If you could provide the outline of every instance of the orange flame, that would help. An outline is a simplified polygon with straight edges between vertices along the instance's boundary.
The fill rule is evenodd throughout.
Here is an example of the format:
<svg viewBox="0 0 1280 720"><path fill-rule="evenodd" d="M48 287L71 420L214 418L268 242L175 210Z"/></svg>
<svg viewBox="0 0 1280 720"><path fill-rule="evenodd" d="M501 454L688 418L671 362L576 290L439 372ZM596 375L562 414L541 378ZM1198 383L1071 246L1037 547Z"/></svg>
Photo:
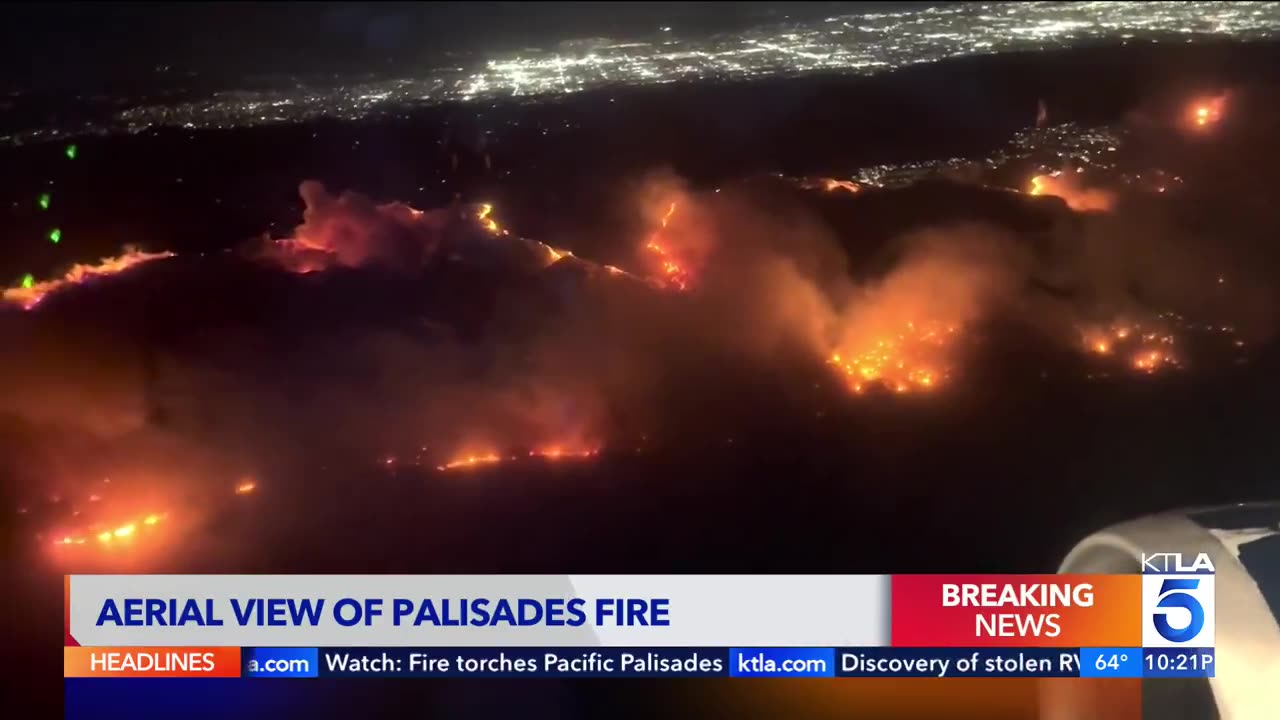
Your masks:
<svg viewBox="0 0 1280 720"><path fill-rule="evenodd" d="M483 228L493 235L510 236L510 231L502 228L492 216L494 205L484 202L477 207L476 218ZM545 253L546 259L545 266L549 266L566 257L575 257L572 251L555 247L541 241L528 241L534 243Z"/></svg>
<svg viewBox="0 0 1280 720"><path fill-rule="evenodd" d="M464 470L518 461L522 455L501 455L495 452L487 452L461 456L436 467L440 471ZM575 459L587 459L597 456L601 450L597 448L584 449L555 445L551 445L528 451L524 457L552 461Z"/></svg>
<svg viewBox="0 0 1280 720"><path fill-rule="evenodd" d="M687 290L691 282L691 275L683 263L676 258L671 250L662 242L662 235L677 209L677 202L672 202L661 219L659 229L652 234L644 248L657 257L662 275L660 281L663 285L681 291Z"/></svg>
<svg viewBox="0 0 1280 720"><path fill-rule="evenodd" d="M1079 212L1108 211L1114 204L1114 197L1112 193L1101 189L1084 187L1076 178L1079 173L1064 174L1058 171L1045 175L1038 175L1031 178L1027 194L1035 196L1052 196L1062 198L1072 210Z"/></svg>
<svg viewBox="0 0 1280 720"><path fill-rule="evenodd" d="M919 324L909 321L900 333L876 338L856 348L833 353L827 361L843 373L851 390L860 395L875 386L881 386L896 393L935 390L949 378L950 372L941 356L958 331L956 326L933 322Z"/></svg>
<svg viewBox="0 0 1280 720"><path fill-rule="evenodd" d="M479 455L470 455L458 458L441 465L437 466L437 470L444 471L459 469L465 469L479 466L496 464L503 462L505 458L494 453L490 453Z"/></svg>
<svg viewBox="0 0 1280 720"><path fill-rule="evenodd" d="M170 516L168 512L151 512L144 514L135 514L124 519L117 518L111 522L99 522L74 529L60 529L52 534L55 539L51 542L55 546L61 548L91 544L90 541L105 549L122 549L126 547L134 547L145 540L151 542L160 537L161 525L166 523ZM256 489L256 482L250 478L245 478L233 487L235 495L243 495L251 493ZM99 498L97 494L90 498Z"/></svg>
<svg viewBox="0 0 1280 720"><path fill-rule="evenodd" d="M1134 356L1132 361L1134 368L1140 371L1149 373L1153 373L1167 365L1177 364L1172 356L1161 352L1157 350L1145 350Z"/></svg>
<svg viewBox="0 0 1280 720"><path fill-rule="evenodd" d="M547 266L553 264L566 257L575 257L571 251L554 247L538 241L538 245L545 250L547 257Z"/></svg>
<svg viewBox="0 0 1280 720"><path fill-rule="evenodd" d="M1119 354L1125 357L1132 369L1151 374L1166 368L1179 366L1179 361L1172 349L1177 344L1175 335L1165 331L1143 331L1142 325L1117 322L1105 328L1089 328L1082 331L1085 350L1093 355L1104 356Z"/></svg>
<svg viewBox="0 0 1280 720"><path fill-rule="evenodd" d="M145 539L155 540L161 526L169 517L169 512L150 512L122 520L117 518L114 522L96 523L75 529L65 529L52 533L55 538L51 543L57 547L79 546L90 544L91 539L104 548L120 548L133 545ZM247 477L233 488L236 495L246 495L256 490L256 482ZM91 498L100 497L93 494Z"/></svg>
<svg viewBox="0 0 1280 720"><path fill-rule="evenodd" d="M141 530L153 528L168 517L168 513L151 513L138 520L132 520L115 525L109 525L105 528L92 531L83 530L61 535L52 543L58 547L86 545L91 535L99 543L103 545L113 545L119 541L123 542L133 539Z"/></svg>
<svg viewBox="0 0 1280 720"><path fill-rule="evenodd" d="M664 230L668 225L670 220L677 210L677 203L672 201L661 220L661 226Z"/></svg>
<svg viewBox="0 0 1280 720"><path fill-rule="evenodd" d="M595 449L577 450L567 449L557 446L554 446L528 452L530 457L541 458L550 460L569 459L581 459L593 457L599 454L599 450Z"/></svg>
<svg viewBox="0 0 1280 720"><path fill-rule="evenodd" d="M101 259L97 265L83 264L76 264L61 277L33 284L29 287L18 286L5 289L2 296L3 300L20 306L25 310L31 310L47 296L67 287L83 284L93 279L118 274L143 263L175 256L172 252L147 253L133 247L126 247L121 255Z"/></svg>
<svg viewBox="0 0 1280 720"><path fill-rule="evenodd" d="M1189 122L1195 129L1204 129L1216 124L1222 119L1225 110L1226 94L1217 96L1202 98L1195 101L1189 106L1188 113Z"/></svg>
<svg viewBox="0 0 1280 720"><path fill-rule="evenodd" d="M862 186L850 180L842 180L824 177L807 179L801 182L801 187L808 189L819 189L828 192L833 192L837 190L841 190L855 194L861 192Z"/></svg>
<svg viewBox="0 0 1280 720"><path fill-rule="evenodd" d="M477 213L477 219L483 227L491 233L496 234L508 234L501 229L495 219L491 217L493 210L493 205L486 203L479 205Z"/></svg>

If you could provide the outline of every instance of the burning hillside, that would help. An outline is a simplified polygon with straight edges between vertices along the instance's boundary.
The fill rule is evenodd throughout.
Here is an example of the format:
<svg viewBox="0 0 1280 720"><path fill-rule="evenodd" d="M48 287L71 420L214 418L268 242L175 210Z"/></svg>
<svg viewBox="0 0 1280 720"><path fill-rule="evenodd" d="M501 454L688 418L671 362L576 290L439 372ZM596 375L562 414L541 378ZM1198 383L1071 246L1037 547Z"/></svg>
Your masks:
<svg viewBox="0 0 1280 720"><path fill-rule="evenodd" d="M570 462L595 464L602 453L639 447L642 438L691 444L700 433L723 440L767 382L813 398L814 377L847 387L852 404L879 390L940 403L981 355L993 318L1015 317L1049 343L1078 355L1081 377L1103 363L1136 377L1192 365L1187 321L1119 320L1151 317L1200 270L1194 263L1159 295L1128 290L1152 279L1139 259L1157 251L1170 258L1168 237L1155 246L1137 243L1118 212L1090 213L1083 222L1051 225L1052 236L1031 239L989 223L952 224L905 233L874 253L878 266L850 268L845 247L860 240L860 227L832 227L800 199L766 208L733 186L702 192L666 179L637 192L640 223L619 234L623 267L597 262L555 241L523 238L490 202L424 210L303 183L304 218L289 237L254 244L255 273L242 275L224 295L218 283L186 283L179 274L204 272L200 263L165 265L175 278L156 277L176 307L244 306L203 326L151 326L136 348L108 328L76 328L70 314L3 358L2 373L27 380L0 404L0 417L11 418L32 462L19 473L28 483L70 497L103 494L95 478L117 475L118 466L192 467L191 479L163 481L159 472L110 488L121 505L49 523L43 542L63 547L128 547L186 526L220 504L256 493L256 479L226 486L242 467L312 462L315 455L432 475ZM4 292L32 327L42 327L41 297L171 254L130 252L96 266L76 266L60 280L25 283ZM1112 205L1054 175L1033 185L1036 192L1064 194L1073 208L1097 210ZM810 186L830 204L857 204L880 192L837 183ZM199 501L150 497L156 484L205 484ZM79 368L79 357L98 358L91 369Z"/></svg>
<svg viewBox="0 0 1280 720"><path fill-rule="evenodd" d="M1077 168L1076 172L1055 171L1048 174L1038 175L1031 179L1028 194L1060 197L1070 208L1078 212L1101 212L1111 210L1115 203L1115 194L1100 188L1085 186L1081 179L1083 168Z"/></svg>
<svg viewBox="0 0 1280 720"><path fill-rule="evenodd" d="M175 256L172 252L147 253L136 248L125 248L120 256L104 258L95 264L75 264L61 277L37 282L30 274L17 286L5 289L1 297L4 301L29 310L33 308L49 295L69 287L83 285L95 279L117 275L144 263Z"/></svg>
<svg viewBox="0 0 1280 720"><path fill-rule="evenodd" d="M678 202L671 202L660 220L660 226L646 242L644 248L653 255L659 270L659 281L677 290L683 291L688 289L692 280L690 272L675 255L674 251L669 247L664 236L672 218L678 207Z"/></svg>

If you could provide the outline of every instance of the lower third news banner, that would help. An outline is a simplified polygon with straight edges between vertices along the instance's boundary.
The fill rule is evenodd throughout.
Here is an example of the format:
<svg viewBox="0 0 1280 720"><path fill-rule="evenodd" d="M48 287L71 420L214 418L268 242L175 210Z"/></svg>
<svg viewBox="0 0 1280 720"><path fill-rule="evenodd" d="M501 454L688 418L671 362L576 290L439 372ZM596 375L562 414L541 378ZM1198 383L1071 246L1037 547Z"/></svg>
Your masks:
<svg viewBox="0 0 1280 720"><path fill-rule="evenodd" d="M925 576L747 575L283 576L76 575L65 577L64 677L217 677L228 678L423 677L563 678L768 677L933 678L1214 677L1212 638L1192 638L1197 647L1154 647L1143 642L1142 576Z"/></svg>

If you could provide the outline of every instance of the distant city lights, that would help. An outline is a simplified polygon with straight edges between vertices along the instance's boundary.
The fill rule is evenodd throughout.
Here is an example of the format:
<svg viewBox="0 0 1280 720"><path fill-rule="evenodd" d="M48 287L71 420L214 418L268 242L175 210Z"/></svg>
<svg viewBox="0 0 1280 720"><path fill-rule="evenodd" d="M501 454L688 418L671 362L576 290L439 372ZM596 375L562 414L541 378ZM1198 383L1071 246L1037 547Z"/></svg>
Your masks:
<svg viewBox="0 0 1280 720"><path fill-rule="evenodd" d="M296 77L276 90L252 91L232 89L186 103L156 104L143 101L111 118L80 127L46 128L0 137L0 142L29 142L71 135L142 131L150 127L225 128L306 121L320 117L357 119L403 106L560 95L611 86L662 84L690 80L736 80L819 71L868 74L950 58L1015 51L1056 49L1087 41L1154 42L1171 32L1188 39L1199 35L1247 40L1275 37L1280 29L1280 2L1234 3L1208 2L958 3L886 12L860 12L814 20L798 20L706 36L691 36L665 25L648 37L624 42L600 39L565 42L548 49L524 51L404 76L314 85ZM1193 124L1204 127L1214 122L1214 108L1207 106L1194 110ZM66 145L66 157L77 157L77 145Z"/></svg>

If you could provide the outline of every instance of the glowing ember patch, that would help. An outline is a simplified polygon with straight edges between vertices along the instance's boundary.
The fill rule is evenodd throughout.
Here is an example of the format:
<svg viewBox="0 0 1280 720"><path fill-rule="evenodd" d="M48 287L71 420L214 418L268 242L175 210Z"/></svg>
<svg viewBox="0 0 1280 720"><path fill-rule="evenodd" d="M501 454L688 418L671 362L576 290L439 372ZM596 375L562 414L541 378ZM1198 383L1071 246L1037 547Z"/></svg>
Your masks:
<svg viewBox="0 0 1280 720"><path fill-rule="evenodd" d="M130 524L125 525L118 528L113 531L113 535L116 537L126 537L131 535L135 532L136 528L135 524L130 523Z"/></svg>
<svg viewBox="0 0 1280 720"><path fill-rule="evenodd" d="M1143 351L1134 357L1132 362L1135 369L1149 373L1154 373L1163 366L1174 362L1171 356L1163 354L1158 351Z"/></svg>
<svg viewBox="0 0 1280 720"><path fill-rule="evenodd" d="M253 493L256 489L256 482L251 480L244 480L235 487L235 494L240 495L245 495Z"/></svg>
<svg viewBox="0 0 1280 720"><path fill-rule="evenodd" d="M910 321L898 335L888 335L871 340L854 349L833 353L827 361L844 375L850 389L859 395L878 385L899 394L933 390L944 384L950 373L944 358L946 349L952 342L959 329L955 326L932 322L919 324Z"/></svg>
<svg viewBox="0 0 1280 720"><path fill-rule="evenodd" d="M1104 328L1093 328L1082 330L1084 349L1091 354L1101 356L1121 355L1133 370L1151 374L1168 367L1177 367L1181 364L1172 349L1177 343L1176 336L1167 330L1152 330L1141 325L1118 322Z"/></svg>
<svg viewBox="0 0 1280 720"><path fill-rule="evenodd" d="M175 256L170 252L147 253L135 248L126 248L122 255L112 258L104 258L96 265L76 264L60 278L37 282L28 283L24 281L20 286L4 289L2 297L4 301L18 305L27 310L32 309L48 295L70 286L83 284L93 279L118 274L144 263Z"/></svg>
<svg viewBox="0 0 1280 720"><path fill-rule="evenodd" d="M1195 129L1205 129L1218 123L1222 118L1225 110L1226 96L1222 95L1216 97L1202 98L1192 103L1188 111L1189 122Z"/></svg>

